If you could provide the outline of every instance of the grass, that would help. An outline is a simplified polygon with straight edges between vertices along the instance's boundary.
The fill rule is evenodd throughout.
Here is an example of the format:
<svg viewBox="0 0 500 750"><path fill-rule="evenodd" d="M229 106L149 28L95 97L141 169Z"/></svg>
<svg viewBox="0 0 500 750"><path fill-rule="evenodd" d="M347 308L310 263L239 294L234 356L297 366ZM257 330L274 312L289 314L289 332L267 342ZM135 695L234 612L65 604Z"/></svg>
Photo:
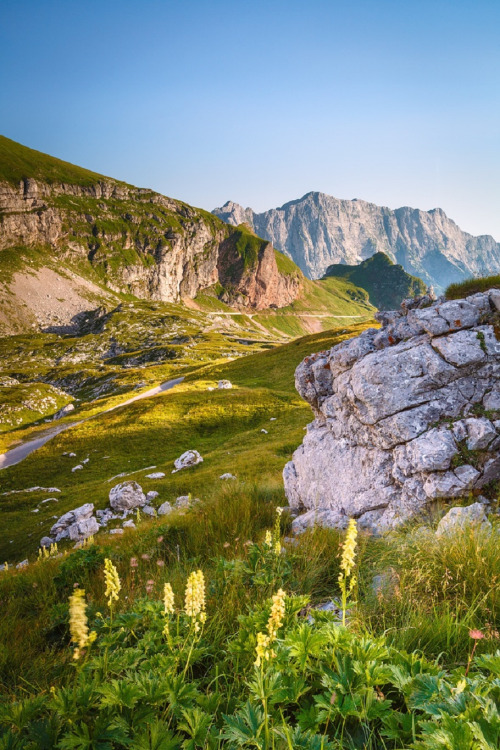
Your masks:
<svg viewBox="0 0 500 750"><path fill-rule="evenodd" d="M0 739L13 749L59 746L90 747L81 733L90 732L96 743L100 732L127 732L127 738L108 734L108 747L153 747L153 730L164 732L165 747L235 748L240 747L393 750L414 747L424 750L452 748L446 716L455 711L450 696L462 696L457 731L467 738L471 722L485 722L476 694L495 703L493 654L499 645L500 558L497 520L492 534L468 530L437 540L432 530L409 527L380 539L359 535L355 570L358 580L346 630L331 622L331 615L318 612L308 624L309 605L338 597L343 535L338 530L314 529L289 544L290 519L283 514L280 531L284 554L277 555L263 543L265 531L275 524L275 507L285 505L281 469L301 439L312 412L295 392L292 373L303 357L362 331L364 322L350 328L316 334L235 361L208 363L187 374L185 383L167 394L100 416L59 436L17 466L1 472L2 492L38 485L60 488L56 502L41 504L47 492L1 495L2 513L9 536L2 538L0 556L27 554L32 562L27 569L0 573L0 683L6 700L0 708ZM201 502L157 520L141 520L137 530L127 530L120 538L99 533L91 546L33 564L38 539L58 515L88 500L103 508L110 488L123 478L109 479L122 472L160 494L157 503L190 493ZM178 606L182 606L187 576L199 568L205 575L207 621L196 640L185 614L170 621L171 645L162 634L165 621L161 603L165 581L171 582ZM75 671L68 631L68 599L76 585L85 589L90 624L97 632L96 646ZM275 656L260 671L253 666L257 632L266 632L272 596L281 587L287 592L285 620L276 637ZM108 618L102 570L105 556L114 561L122 583L113 619ZM186 448L198 448L205 461L194 468L171 475L172 461ZM475 654L490 661L471 661L472 642L468 630L481 630ZM207 390L223 377L232 380L231 391ZM166 473L162 480L146 480L152 464ZM89 455L85 469L72 475L70 466ZM444 736L448 744L427 744L427 737ZM226 471L237 475L235 482L218 479ZM382 587L374 588L374 575L381 575ZM490 717L488 732L497 731ZM61 455L74 450L76 458Z"/></svg>
<svg viewBox="0 0 500 750"><path fill-rule="evenodd" d="M459 299L474 294L487 291L492 288L500 288L500 275L492 275L492 276L470 279L457 283L452 284L448 286L445 292L445 296L447 300Z"/></svg>
<svg viewBox="0 0 500 750"><path fill-rule="evenodd" d="M88 186L100 181L110 179L98 174L50 156L22 145L3 136L0 136L0 179L17 186L20 181L26 178L32 178L46 182L50 184L57 183L63 183Z"/></svg>
<svg viewBox="0 0 500 750"><path fill-rule="evenodd" d="M147 490L158 489L161 502L189 493L201 498L220 489L219 475L228 472L236 474L241 481L248 482L258 474L266 482L281 482L281 472L286 459L283 448L301 443L304 425L310 420L310 409L295 393L293 375L296 366L308 353L325 348L362 329L361 325L349 331L342 329L304 338L281 347L229 362L220 361L187 374L185 383L165 395L134 403L123 409L99 416L57 436L18 465L1 471L1 491L20 490L37 485L61 489L57 504L57 515L83 504L90 496L98 509L107 505L109 489L114 485L107 479L124 472L138 472L133 476ZM13 562L12 554L24 556L35 553L39 539L51 529L55 504L41 504L47 494L23 493L2 496L2 510L10 533L0 541L0 558ZM205 461L193 469L172 475L173 461L186 449L198 449ZM160 480L146 480L144 468L153 465L167 476ZM225 377L236 386L230 391L207 391ZM90 459L83 470L72 473L71 468L85 458ZM80 418L91 414L97 408L93 405L77 414ZM69 458L62 453L76 453L76 458ZM72 413L71 422L78 418Z"/></svg>

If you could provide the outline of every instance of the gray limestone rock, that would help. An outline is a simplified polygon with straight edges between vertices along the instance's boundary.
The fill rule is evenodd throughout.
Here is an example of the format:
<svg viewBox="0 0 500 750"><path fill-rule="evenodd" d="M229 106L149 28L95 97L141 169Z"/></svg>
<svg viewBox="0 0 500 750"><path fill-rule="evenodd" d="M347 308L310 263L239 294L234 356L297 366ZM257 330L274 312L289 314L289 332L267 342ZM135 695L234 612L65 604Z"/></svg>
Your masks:
<svg viewBox="0 0 500 750"><path fill-rule="evenodd" d="M188 450L182 454L179 458L174 461L175 469L171 472L174 473L185 468L191 467L203 462L203 459L197 450Z"/></svg>
<svg viewBox="0 0 500 750"><path fill-rule="evenodd" d="M150 491L146 493L146 501L149 503L156 499L159 495L160 494L156 491Z"/></svg>
<svg viewBox="0 0 500 750"><path fill-rule="evenodd" d="M100 527L95 517L91 515L91 517L74 523L68 527L68 535L70 540L75 541L80 541L94 535L98 532Z"/></svg>
<svg viewBox="0 0 500 750"><path fill-rule="evenodd" d="M441 536L455 532L460 529L464 529L468 527L479 527L485 530L491 529L491 524L487 518L484 503L476 502L466 507L454 507L442 518L436 530L436 536L441 537Z"/></svg>
<svg viewBox="0 0 500 750"><path fill-rule="evenodd" d="M116 511L125 511L141 507L146 504L146 497L142 490L142 488L136 481L126 481L115 486L110 490L109 499L111 508Z"/></svg>
<svg viewBox="0 0 500 750"><path fill-rule="evenodd" d="M71 538L76 541L78 537L78 529L82 524L82 531L88 527L83 524L93 516L94 506L92 503L88 503L73 510L66 513L57 520L53 525L50 531L50 536L54 538L57 543L63 539ZM72 532L73 536L70 536L70 528L75 527Z"/></svg>
<svg viewBox="0 0 500 750"><path fill-rule="evenodd" d="M403 306L401 310L377 315L383 326L380 332L370 329L353 339L341 342L329 351L310 355L296 368L295 379L298 392L311 405L315 418L283 473L286 494L291 508L301 513L293 522L294 531L299 532L314 524L344 527L350 517L357 518L361 526L377 532L392 528L417 515L425 514L435 500L465 497L471 492L500 477L500 422L476 416L475 405L494 411L500 404L500 346L488 318L495 298L500 303L500 289L465 300L445 301L441 299L427 307ZM457 466L460 452L466 449L481 452L480 461Z"/></svg>
<svg viewBox="0 0 500 750"><path fill-rule="evenodd" d="M158 515L161 516L169 514L173 510L171 504L167 501L166 500L158 509Z"/></svg>

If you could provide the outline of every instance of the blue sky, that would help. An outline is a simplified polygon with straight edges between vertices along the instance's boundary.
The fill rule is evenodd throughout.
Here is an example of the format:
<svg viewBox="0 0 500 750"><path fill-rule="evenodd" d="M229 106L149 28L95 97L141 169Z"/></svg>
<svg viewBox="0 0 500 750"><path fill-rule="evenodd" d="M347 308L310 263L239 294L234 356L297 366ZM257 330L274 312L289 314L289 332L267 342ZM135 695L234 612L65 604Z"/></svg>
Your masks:
<svg viewBox="0 0 500 750"><path fill-rule="evenodd" d="M359 198L390 206L441 207L464 229L475 234L490 233L500 240L500 0L483 0L397 0L222 1L218 0L84 0L2 0L0 7L0 133L32 147L86 167L209 209L231 199L257 210L278 206L311 190L320 190L342 198Z"/></svg>

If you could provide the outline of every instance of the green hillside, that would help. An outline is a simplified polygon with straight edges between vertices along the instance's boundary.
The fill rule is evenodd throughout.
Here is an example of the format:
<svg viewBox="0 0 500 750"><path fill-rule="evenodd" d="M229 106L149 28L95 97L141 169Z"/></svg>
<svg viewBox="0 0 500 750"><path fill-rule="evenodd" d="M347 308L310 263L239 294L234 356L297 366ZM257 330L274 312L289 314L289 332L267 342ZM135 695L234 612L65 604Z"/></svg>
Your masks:
<svg viewBox="0 0 500 750"><path fill-rule="evenodd" d="M63 183L84 186L88 186L102 180L117 182L101 175L35 150L0 135L0 180L16 186L22 179L31 178L51 184L56 183Z"/></svg>
<svg viewBox="0 0 500 750"><path fill-rule="evenodd" d="M343 264L333 264L326 271L325 278L337 277L349 280L354 284L364 289L368 292L370 303L379 309L397 309L404 298L425 294L426 284L420 279L407 273L402 266L396 264L384 253L379 252L355 266Z"/></svg>

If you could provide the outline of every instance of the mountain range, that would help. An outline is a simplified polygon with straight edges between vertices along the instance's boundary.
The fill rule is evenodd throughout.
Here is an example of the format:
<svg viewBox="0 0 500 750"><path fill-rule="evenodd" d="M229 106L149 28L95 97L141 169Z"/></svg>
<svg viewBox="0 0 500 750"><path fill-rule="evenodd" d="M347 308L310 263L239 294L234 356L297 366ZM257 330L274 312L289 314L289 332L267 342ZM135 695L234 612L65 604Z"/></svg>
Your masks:
<svg viewBox="0 0 500 750"><path fill-rule="evenodd" d="M233 225L247 222L259 236L268 239L273 246L287 255L311 278L321 278L331 264L356 265L378 252L383 252L410 273L419 277L440 291L450 284L474 276L483 276L496 273L500 270L500 245L489 235L475 237L463 231L439 208L428 211L405 207L394 210L361 200L342 200L320 192L309 192L300 199L291 201L278 208L259 213L231 201L213 211L216 216Z"/></svg>

